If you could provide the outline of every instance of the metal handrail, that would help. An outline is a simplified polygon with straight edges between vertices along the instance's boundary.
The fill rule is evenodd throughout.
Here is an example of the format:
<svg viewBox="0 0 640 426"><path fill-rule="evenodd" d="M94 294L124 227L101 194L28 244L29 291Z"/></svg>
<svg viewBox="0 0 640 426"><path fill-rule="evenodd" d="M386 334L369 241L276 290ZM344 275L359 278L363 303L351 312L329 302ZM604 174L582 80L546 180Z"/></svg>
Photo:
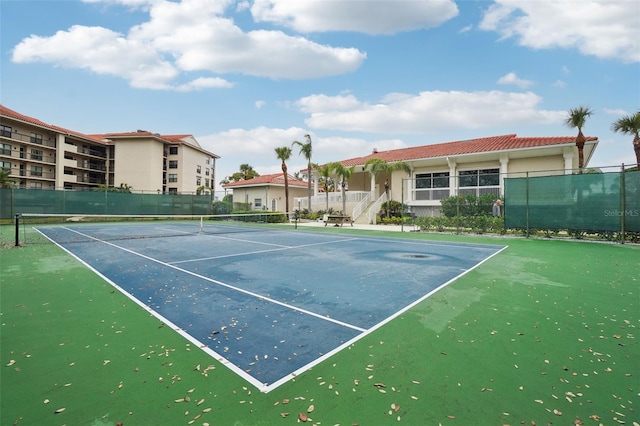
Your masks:
<svg viewBox="0 0 640 426"><path fill-rule="evenodd" d="M366 207L370 204L371 200L371 192L370 192L353 208L352 213L352 220L354 221L365 211Z"/></svg>
<svg viewBox="0 0 640 426"><path fill-rule="evenodd" d="M369 209L367 213L368 223L372 224L376 224L377 222L377 212L379 211L382 204L387 201L387 196L385 191L374 203Z"/></svg>

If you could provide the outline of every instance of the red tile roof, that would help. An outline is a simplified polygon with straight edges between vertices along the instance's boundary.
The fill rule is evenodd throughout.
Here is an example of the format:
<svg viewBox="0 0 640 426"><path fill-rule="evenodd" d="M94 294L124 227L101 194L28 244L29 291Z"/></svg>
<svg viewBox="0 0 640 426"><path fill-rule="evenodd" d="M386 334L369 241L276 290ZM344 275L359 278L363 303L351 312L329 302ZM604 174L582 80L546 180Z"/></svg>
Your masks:
<svg viewBox="0 0 640 426"><path fill-rule="evenodd" d="M520 149L575 144L575 136L557 137L518 137L514 134L506 135L443 143L376 152L366 156L349 159L340 162L347 167L364 165L368 159L377 158L390 162L404 161L443 157L467 154L504 151ZM597 141L597 137L586 137L586 141Z"/></svg>
<svg viewBox="0 0 640 426"><path fill-rule="evenodd" d="M233 182L223 185L224 188L230 188L246 186L264 186L273 185L277 186L284 185L284 173L278 174L262 175L252 179ZM306 181L299 180L290 175L289 174L288 181L289 186L301 187L308 188L308 182Z"/></svg>
<svg viewBox="0 0 640 426"><path fill-rule="evenodd" d="M2 105L0 105L0 115L35 125L55 131L55 132L72 135L82 138L89 139L100 143L104 143L101 137L96 135L89 135L46 123L38 119L21 114Z"/></svg>

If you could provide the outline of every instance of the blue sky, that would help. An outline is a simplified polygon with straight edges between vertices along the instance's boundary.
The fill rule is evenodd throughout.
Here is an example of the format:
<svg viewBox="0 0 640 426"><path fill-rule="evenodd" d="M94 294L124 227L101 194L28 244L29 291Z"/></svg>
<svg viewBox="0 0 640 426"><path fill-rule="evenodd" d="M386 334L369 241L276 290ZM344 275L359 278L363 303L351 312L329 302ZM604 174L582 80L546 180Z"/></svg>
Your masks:
<svg viewBox="0 0 640 426"><path fill-rule="evenodd" d="M462 1L440 0L181 0L76 0L60 1L0 0L1 69L0 102L5 106L49 123L90 134L142 129L163 134L193 134L203 147L221 156L215 176L218 182L247 162L263 175L281 171L274 149L312 135L314 162L322 163L366 155L373 151L515 133L521 136L572 136L577 132L563 124L569 109L584 105L594 111L583 129L584 135L597 136L601 142L589 166L604 166L635 163L631 137L611 132L611 124L620 117L640 110L640 3L636 0L532 0ZM296 146L288 166L293 172L307 166Z"/></svg>

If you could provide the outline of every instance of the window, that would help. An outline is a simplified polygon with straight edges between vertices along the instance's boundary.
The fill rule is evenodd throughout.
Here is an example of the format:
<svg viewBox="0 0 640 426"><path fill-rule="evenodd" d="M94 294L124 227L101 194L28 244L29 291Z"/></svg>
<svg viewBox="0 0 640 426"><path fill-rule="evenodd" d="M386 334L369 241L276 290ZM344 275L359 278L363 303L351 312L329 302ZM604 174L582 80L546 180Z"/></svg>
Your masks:
<svg viewBox="0 0 640 426"><path fill-rule="evenodd" d="M11 145L9 144L0 144L0 155L6 155L10 156L11 154Z"/></svg>
<svg viewBox="0 0 640 426"><path fill-rule="evenodd" d="M206 158L205 163L207 165L211 164L210 163L210 158Z"/></svg>
<svg viewBox="0 0 640 426"><path fill-rule="evenodd" d="M178 161L176 160L170 160L169 163L169 168L172 169L177 169L178 167Z"/></svg>
<svg viewBox="0 0 640 426"><path fill-rule="evenodd" d="M42 189L43 185L42 186L42 182L32 182L30 186L33 189Z"/></svg>
<svg viewBox="0 0 640 426"><path fill-rule="evenodd" d="M262 202L261 198L258 198L254 199L254 206L256 209L261 208L262 208Z"/></svg>
<svg viewBox="0 0 640 426"><path fill-rule="evenodd" d="M169 174L168 177L168 181L173 183L178 182L178 175L176 174Z"/></svg>
<svg viewBox="0 0 640 426"><path fill-rule="evenodd" d="M11 137L12 132L12 128L9 126L4 125L0 125L0 136L9 137Z"/></svg>
<svg viewBox="0 0 640 426"><path fill-rule="evenodd" d="M198 174L201 174L201 166L199 165L197 165L196 170Z"/></svg>
<svg viewBox="0 0 640 426"><path fill-rule="evenodd" d="M31 166L31 176L36 176L41 177L43 174L43 168L40 166Z"/></svg>
<svg viewBox="0 0 640 426"><path fill-rule="evenodd" d="M485 169L483 170L475 170L461 171L459 175L459 187L470 187L493 186L499 186L499 169Z"/></svg>
<svg viewBox="0 0 640 426"><path fill-rule="evenodd" d="M177 194L178 192L177 188L168 188L168 193L171 194Z"/></svg>
<svg viewBox="0 0 640 426"><path fill-rule="evenodd" d="M42 150L32 149L31 152L31 158L32 160L41 161L43 160L43 152Z"/></svg>
<svg viewBox="0 0 640 426"><path fill-rule="evenodd" d="M43 135L41 134L31 132L30 141L31 143L42 144L43 142Z"/></svg>
<svg viewBox="0 0 640 426"><path fill-rule="evenodd" d="M10 172L11 170L11 163L9 162L4 162L0 161L0 170L4 170Z"/></svg>
<svg viewBox="0 0 640 426"><path fill-rule="evenodd" d="M196 181L196 185L199 186L201 186L201 178L199 177L197 177Z"/></svg>
<svg viewBox="0 0 640 426"><path fill-rule="evenodd" d="M440 200L449 196L450 192L449 188L450 184L450 177L449 172L435 172L433 173L420 173L416 174L416 178L414 194L414 200Z"/></svg>
<svg viewBox="0 0 640 426"><path fill-rule="evenodd" d="M177 155L178 153L178 147L176 146L170 146L169 149L169 154L172 155Z"/></svg>
<svg viewBox="0 0 640 426"><path fill-rule="evenodd" d="M426 173L416 174L416 189L439 188L449 188L449 172L440 172L438 173Z"/></svg>
<svg viewBox="0 0 640 426"><path fill-rule="evenodd" d="M209 168L206 168L205 171L205 175L208 176L210 175L210 171Z"/></svg>
<svg viewBox="0 0 640 426"><path fill-rule="evenodd" d="M205 179L205 186L208 187L209 187L210 180L209 179Z"/></svg>

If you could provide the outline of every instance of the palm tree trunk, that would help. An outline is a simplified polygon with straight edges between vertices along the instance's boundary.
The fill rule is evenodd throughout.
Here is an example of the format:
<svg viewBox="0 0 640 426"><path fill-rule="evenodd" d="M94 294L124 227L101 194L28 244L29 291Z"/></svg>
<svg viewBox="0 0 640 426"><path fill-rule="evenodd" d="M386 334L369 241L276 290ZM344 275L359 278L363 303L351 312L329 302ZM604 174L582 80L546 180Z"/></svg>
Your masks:
<svg viewBox="0 0 640 426"><path fill-rule="evenodd" d="M288 220L289 210L289 195L288 180L287 167L285 163L283 161L282 166L282 170L284 175L285 191L285 212Z"/></svg>
<svg viewBox="0 0 640 426"><path fill-rule="evenodd" d="M308 173L308 210L310 214L311 212L311 196L312 198L311 191L311 175L312 177L311 170L311 163L309 160L307 169Z"/></svg>
<svg viewBox="0 0 640 426"><path fill-rule="evenodd" d="M579 173L582 173L582 170L584 166L584 152L585 138L582 132L580 130L576 138L576 146L578 150L578 161Z"/></svg>
<svg viewBox="0 0 640 426"><path fill-rule="evenodd" d="M640 136L637 135L634 137L633 146L636 158L636 164L640 169Z"/></svg>

